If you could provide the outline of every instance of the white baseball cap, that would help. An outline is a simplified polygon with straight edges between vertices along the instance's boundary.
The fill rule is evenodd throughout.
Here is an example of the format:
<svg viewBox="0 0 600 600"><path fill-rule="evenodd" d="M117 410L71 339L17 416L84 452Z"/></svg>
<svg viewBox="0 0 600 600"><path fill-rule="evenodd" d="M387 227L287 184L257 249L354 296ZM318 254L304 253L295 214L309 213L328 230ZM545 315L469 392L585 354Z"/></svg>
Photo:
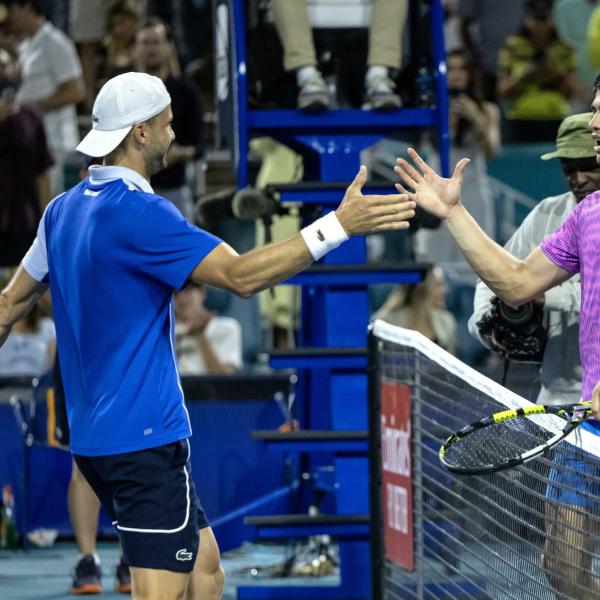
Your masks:
<svg viewBox="0 0 600 600"><path fill-rule="evenodd" d="M160 78L145 73L129 72L114 77L107 81L102 87L97 96L93 106L92 115L92 128L76 149L84 154L93 157L104 157L114 150L118 146L135 124L144 122L160 113L171 103L171 98L163 82Z"/></svg>

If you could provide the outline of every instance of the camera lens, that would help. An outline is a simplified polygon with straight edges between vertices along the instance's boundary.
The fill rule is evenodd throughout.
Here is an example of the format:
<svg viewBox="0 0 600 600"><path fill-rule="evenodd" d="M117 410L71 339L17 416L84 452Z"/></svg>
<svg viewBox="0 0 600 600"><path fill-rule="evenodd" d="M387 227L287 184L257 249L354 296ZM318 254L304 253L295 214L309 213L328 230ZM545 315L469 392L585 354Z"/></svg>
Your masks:
<svg viewBox="0 0 600 600"><path fill-rule="evenodd" d="M513 325L520 326L526 324L532 319L534 312L533 302L531 301L517 307L512 307L500 301L498 304L498 312L503 319Z"/></svg>

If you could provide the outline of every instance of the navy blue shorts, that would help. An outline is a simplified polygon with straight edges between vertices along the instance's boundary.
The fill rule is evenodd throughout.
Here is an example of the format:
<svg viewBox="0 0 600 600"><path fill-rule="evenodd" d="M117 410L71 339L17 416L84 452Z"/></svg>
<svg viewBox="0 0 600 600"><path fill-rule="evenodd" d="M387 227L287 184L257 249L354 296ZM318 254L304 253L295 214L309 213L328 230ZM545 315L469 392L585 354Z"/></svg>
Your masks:
<svg viewBox="0 0 600 600"><path fill-rule="evenodd" d="M184 439L170 444L134 452L105 456L74 456L76 463L108 512L119 533L125 559L131 567L160 569L187 573L192 571L199 547L199 530L208 526L208 521L199 501L191 475L189 441Z"/></svg>

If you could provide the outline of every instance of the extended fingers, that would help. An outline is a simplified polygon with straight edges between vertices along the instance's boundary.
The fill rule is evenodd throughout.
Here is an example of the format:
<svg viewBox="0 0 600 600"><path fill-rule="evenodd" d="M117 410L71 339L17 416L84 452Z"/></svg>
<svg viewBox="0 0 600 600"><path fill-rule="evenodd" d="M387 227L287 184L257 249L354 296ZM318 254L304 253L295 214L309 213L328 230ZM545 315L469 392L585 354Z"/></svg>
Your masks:
<svg viewBox="0 0 600 600"><path fill-rule="evenodd" d="M421 174L411 165L404 158L400 158L396 160L398 164L394 167L394 171L398 174L407 186L414 189L423 178Z"/></svg>
<svg viewBox="0 0 600 600"><path fill-rule="evenodd" d="M431 171L430 167L426 163L414 149L409 147L407 150L407 152L414 162L420 168L423 173Z"/></svg>
<svg viewBox="0 0 600 600"><path fill-rule="evenodd" d="M404 194L410 198L411 200L415 198L415 196L414 192L412 192L404 188L401 184L397 183L396 182L395 186L398 191L402 194Z"/></svg>

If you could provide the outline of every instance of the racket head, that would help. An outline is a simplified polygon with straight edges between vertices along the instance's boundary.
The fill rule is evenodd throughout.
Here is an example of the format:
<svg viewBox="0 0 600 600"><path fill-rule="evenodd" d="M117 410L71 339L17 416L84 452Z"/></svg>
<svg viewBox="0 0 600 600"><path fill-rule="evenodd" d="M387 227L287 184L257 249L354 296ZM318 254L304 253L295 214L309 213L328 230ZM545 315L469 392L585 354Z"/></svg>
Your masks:
<svg viewBox="0 0 600 600"><path fill-rule="evenodd" d="M496 472L520 465L542 454L560 442L581 423L591 416L590 402L574 404L553 406L536 405L501 411L474 422L448 437L440 448L439 457L443 466L451 472L464 475L477 475Z"/></svg>

